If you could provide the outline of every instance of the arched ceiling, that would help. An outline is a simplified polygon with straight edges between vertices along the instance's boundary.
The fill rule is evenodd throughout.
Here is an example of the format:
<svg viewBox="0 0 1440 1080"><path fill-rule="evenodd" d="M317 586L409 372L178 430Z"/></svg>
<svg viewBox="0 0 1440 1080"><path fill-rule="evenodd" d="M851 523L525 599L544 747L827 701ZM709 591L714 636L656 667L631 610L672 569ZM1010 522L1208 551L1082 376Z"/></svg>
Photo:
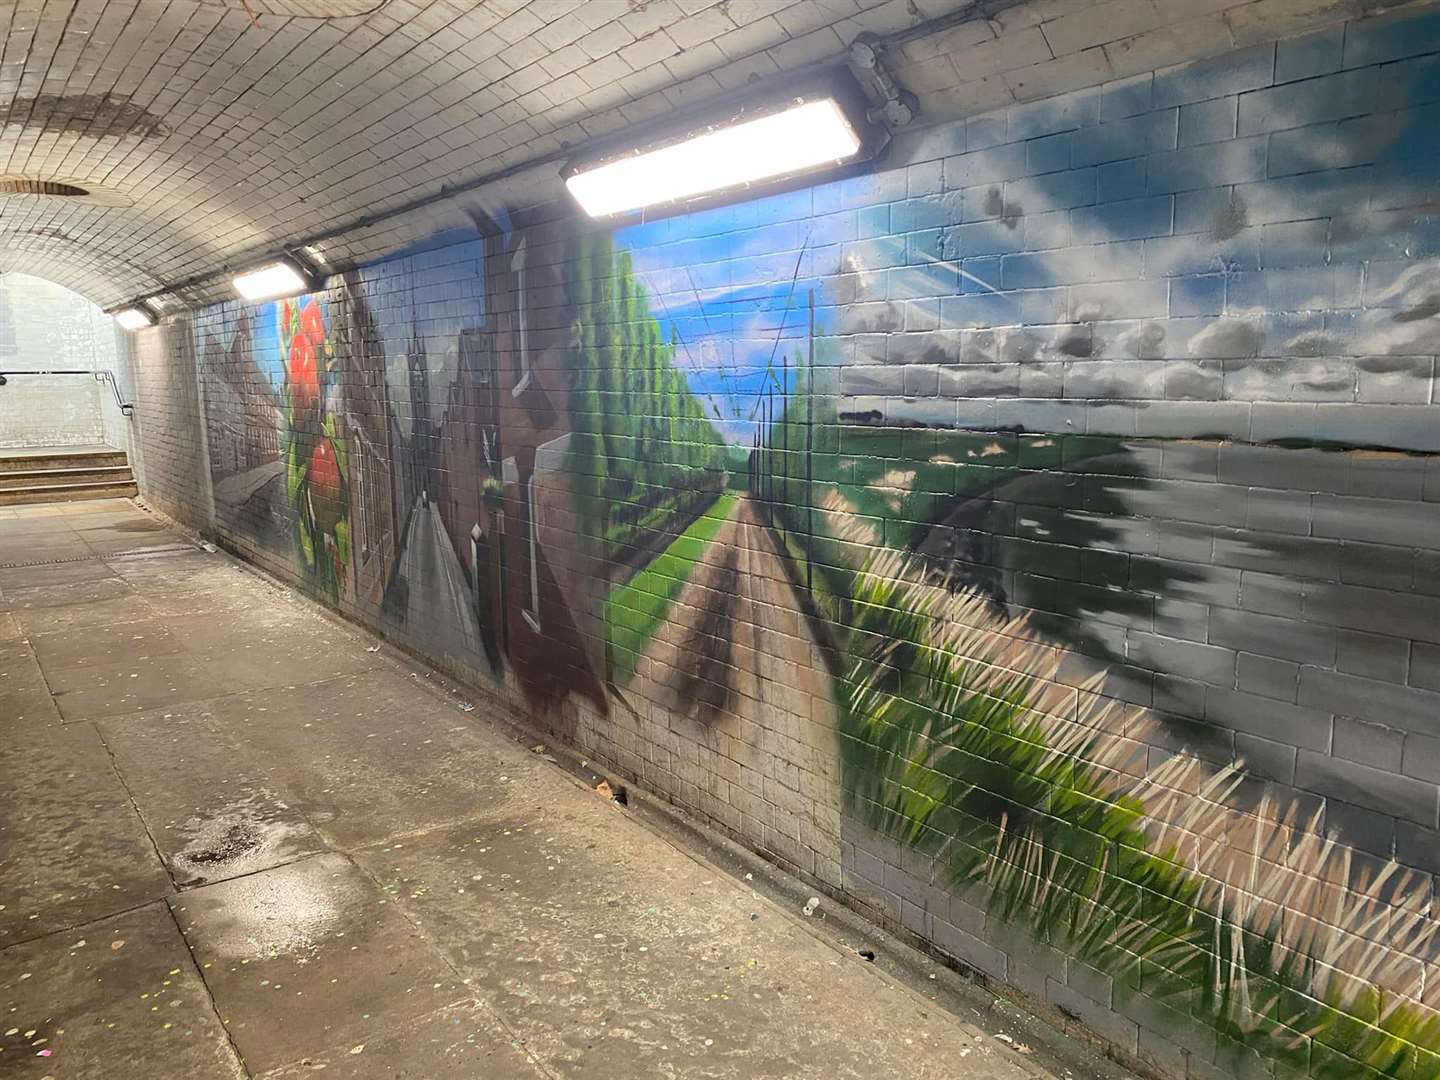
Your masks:
<svg viewBox="0 0 1440 1080"><path fill-rule="evenodd" d="M836 57L861 32L914 34L888 56L893 69L919 95L927 119L936 120L1070 89L1279 36L1390 4L1381 0L781 0L41 0L0 6L0 178L64 182L87 190L85 197L0 193L0 268L45 276L108 306L237 264L413 201L802 65ZM330 254L343 260L375 252L371 249L337 240Z"/></svg>

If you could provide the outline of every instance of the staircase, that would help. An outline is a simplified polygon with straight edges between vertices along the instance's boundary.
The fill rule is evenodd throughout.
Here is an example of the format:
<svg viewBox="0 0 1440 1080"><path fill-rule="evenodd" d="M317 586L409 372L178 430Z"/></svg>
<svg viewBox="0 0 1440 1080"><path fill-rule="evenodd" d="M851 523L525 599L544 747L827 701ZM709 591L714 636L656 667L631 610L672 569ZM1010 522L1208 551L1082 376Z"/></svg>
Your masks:
<svg viewBox="0 0 1440 1080"><path fill-rule="evenodd" d="M103 446L0 449L0 506L135 496L138 491L125 451Z"/></svg>

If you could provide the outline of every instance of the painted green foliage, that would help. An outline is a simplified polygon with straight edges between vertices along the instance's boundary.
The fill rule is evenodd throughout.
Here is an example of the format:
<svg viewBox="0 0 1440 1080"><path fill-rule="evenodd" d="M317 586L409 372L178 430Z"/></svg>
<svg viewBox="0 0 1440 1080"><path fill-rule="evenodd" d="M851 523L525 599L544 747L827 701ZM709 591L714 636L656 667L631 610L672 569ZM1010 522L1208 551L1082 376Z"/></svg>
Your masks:
<svg viewBox="0 0 1440 1080"><path fill-rule="evenodd" d="M723 494L652 562L627 581L612 590L605 602L606 637L611 646L611 678L623 683L632 673L642 651L655 634L671 605L689 580L707 545L712 542L733 511L737 494L729 492Z"/></svg>
<svg viewBox="0 0 1440 1080"><path fill-rule="evenodd" d="M1175 844L1156 843L1146 825L1154 810L1146 799L1117 788L1113 774L1095 763L1102 734L1087 728L1068 738L1047 722L1015 628L990 625L980 597L924 583L915 565L894 552L872 556L853 577L841 685L844 789L848 812L888 838L939 859L954 888L1000 919L1112 976L1117 995L1143 995L1181 1027L1200 1020L1214 1027L1218 1059L1237 1065L1247 1050L1314 1077L1440 1077L1440 1024L1431 1013L1327 969L1324 958L1339 963L1334 932L1286 933L1286 911L1215 891ZM1223 770L1202 787L1197 807L1221 805L1239 778ZM1298 869L1323 878L1331 848L1317 846ZM1395 931L1394 950L1423 942L1424 931L1417 922Z"/></svg>
<svg viewBox="0 0 1440 1080"><path fill-rule="evenodd" d="M348 458L331 392L337 373L338 359L328 336L319 300L303 299L278 305L279 336L284 365L282 451L286 469L286 495L295 513L296 540L303 566L320 592L332 600L339 599L350 560Z"/></svg>
<svg viewBox="0 0 1440 1080"><path fill-rule="evenodd" d="M676 345L662 339L660 326L650 312L646 290L633 274L629 253L616 253L609 235L597 234L580 238L571 269L571 294L575 309L571 347L574 384L571 401L572 457L578 504L590 535L603 537L606 559L620 559L650 543L654 533L677 532L723 487L727 458L725 445L674 362Z"/></svg>

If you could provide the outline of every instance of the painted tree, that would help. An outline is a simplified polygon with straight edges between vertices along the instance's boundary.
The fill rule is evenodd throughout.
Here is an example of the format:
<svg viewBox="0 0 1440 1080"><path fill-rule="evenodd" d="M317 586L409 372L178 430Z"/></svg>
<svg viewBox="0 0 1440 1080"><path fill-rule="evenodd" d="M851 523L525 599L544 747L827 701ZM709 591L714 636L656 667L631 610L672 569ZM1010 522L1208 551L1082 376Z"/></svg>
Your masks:
<svg viewBox="0 0 1440 1080"><path fill-rule="evenodd" d="M607 558L645 543L650 534L676 532L702 507L707 494L721 489L726 463L726 447L676 363L677 339L666 342L643 283L636 279L629 252L616 252L609 235L580 237L571 265L570 291L576 314L571 336L572 400L572 468L577 480L581 517L588 534L601 538Z"/></svg>

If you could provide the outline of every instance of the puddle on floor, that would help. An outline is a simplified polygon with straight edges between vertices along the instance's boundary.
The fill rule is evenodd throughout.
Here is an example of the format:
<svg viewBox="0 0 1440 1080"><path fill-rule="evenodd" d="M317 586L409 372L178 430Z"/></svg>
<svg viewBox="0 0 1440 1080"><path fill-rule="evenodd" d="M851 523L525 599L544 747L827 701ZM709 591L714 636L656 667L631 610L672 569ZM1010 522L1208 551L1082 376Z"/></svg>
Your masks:
<svg viewBox="0 0 1440 1080"><path fill-rule="evenodd" d="M256 791L239 801L229 804L213 815L191 818L178 828L188 843L168 860L168 866L177 887L190 888L247 874L292 860L315 850L313 831L283 802L267 791Z"/></svg>
<svg viewBox="0 0 1440 1080"><path fill-rule="evenodd" d="M352 944L344 931L356 929L364 915L375 907L375 899L363 876L341 855L329 853L219 883L177 899L182 931L196 931L205 950L225 959L247 963L286 957L305 964L318 956L323 946L341 941Z"/></svg>

